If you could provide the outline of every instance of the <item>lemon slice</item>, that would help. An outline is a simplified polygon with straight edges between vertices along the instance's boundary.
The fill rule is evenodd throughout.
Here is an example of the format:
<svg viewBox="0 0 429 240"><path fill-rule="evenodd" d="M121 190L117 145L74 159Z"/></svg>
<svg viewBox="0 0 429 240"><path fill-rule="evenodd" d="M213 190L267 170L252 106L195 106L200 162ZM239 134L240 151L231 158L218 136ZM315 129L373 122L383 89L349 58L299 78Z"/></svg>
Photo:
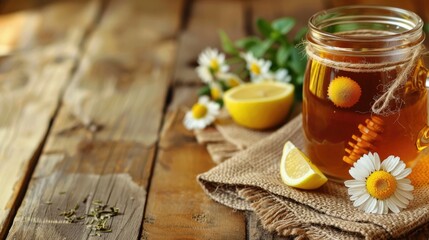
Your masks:
<svg viewBox="0 0 429 240"><path fill-rule="evenodd" d="M249 128L256 129L265 129L274 127L280 125L285 121L293 103L294 97L294 88L293 84L273 82L263 82L261 83L250 83L241 85L231 89L224 94L224 101L226 108L236 123Z"/></svg>
<svg viewBox="0 0 429 240"><path fill-rule="evenodd" d="M302 189L314 189L318 188L328 181L326 177L308 158L305 154L301 151L292 143L289 140L284 146L280 167L281 178L286 185Z"/></svg>

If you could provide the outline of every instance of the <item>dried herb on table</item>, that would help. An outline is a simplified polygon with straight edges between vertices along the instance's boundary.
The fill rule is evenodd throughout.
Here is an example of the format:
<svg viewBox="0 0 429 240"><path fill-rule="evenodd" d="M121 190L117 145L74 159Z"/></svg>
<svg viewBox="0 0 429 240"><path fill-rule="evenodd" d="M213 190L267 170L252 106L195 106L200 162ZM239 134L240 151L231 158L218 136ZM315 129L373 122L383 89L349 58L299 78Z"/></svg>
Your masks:
<svg viewBox="0 0 429 240"><path fill-rule="evenodd" d="M92 202L90 209L88 214L78 215L79 203L75 207L68 210L62 211L59 215L64 217L65 220L70 223L75 223L84 222L87 228L91 230L90 236L101 236L102 233L108 233L113 232L109 223L109 219L115 216L120 215L119 208L110 206L104 203L100 200L96 200ZM87 196L83 201L83 203L87 203Z"/></svg>
<svg viewBox="0 0 429 240"><path fill-rule="evenodd" d="M87 219L86 223L87 227L93 231L95 235L99 236L101 232L102 233L105 233L112 232L111 228L108 224L108 220L115 216L119 215L119 209L115 207L111 207L106 204L105 203L104 205L102 201L93 201L92 203L94 206L87 215Z"/></svg>

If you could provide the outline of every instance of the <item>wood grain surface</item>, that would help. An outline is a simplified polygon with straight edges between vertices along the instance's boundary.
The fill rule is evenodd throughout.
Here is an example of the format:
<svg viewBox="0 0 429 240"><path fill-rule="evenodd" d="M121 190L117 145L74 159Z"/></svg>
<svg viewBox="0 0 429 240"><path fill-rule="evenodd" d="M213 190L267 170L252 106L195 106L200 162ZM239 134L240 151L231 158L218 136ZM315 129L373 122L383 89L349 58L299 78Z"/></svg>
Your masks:
<svg viewBox="0 0 429 240"><path fill-rule="evenodd" d="M165 37L175 34L179 25L182 1L175 1L175 8L164 8L168 1L157 1L155 5L150 1L129 0L125 3L121 0L110 1L99 24L91 34L85 45L83 55L62 100L62 105L48 138L38 165L31 180L29 188L15 219L7 239L79 239L90 238L93 233L82 224L71 224L59 215L62 211L72 208L77 204L83 204L82 211L89 210L92 200L99 200L111 206L118 207L121 214L110 222L114 231L106 235L105 239L137 239L140 234L140 229L146 198L146 189L151 171L160 126L176 49L176 42ZM81 203L88 197L86 204Z"/></svg>
<svg viewBox="0 0 429 240"><path fill-rule="evenodd" d="M183 113L195 102L197 89L202 85L194 70L199 53L206 47L220 48L219 31L224 30L233 40L256 33L255 22L258 18L274 19L285 16L296 17L298 27L305 26L308 18L317 11L327 8L352 4L389 5L413 10L429 23L429 5L423 0L402 1L364 0L160 0L1 0L0 8L0 239L99 239L83 222L69 223L60 213L79 204L78 215L88 212L94 200L119 208L120 214L108 221L113 232L100 235L104 239L283 239L264 230L255 215L231 210L209 199L196 182L196 176L214 166L205 147L197 143L192 132L185 130L182 124Z"/></svg>
<svg viewBox="0 0 429 240"><path fill-rule="evenodd" d="M2 113L0 119L0 161L2 165L0 169L0 185L2 189L0 197L0 237L5 235L12 216L17 207L19 195L23 193L32 169L37 159L37 152L42 148L50 123L56 112L61 94L67 84L80 52L79 45L97 12L97 2L89 2L84 4L59 4L49 8L44 8L37 12L31 12L27 11L16 14L8 14L4 19L0 16L0 22L4 21L22 26L14 31L10 31L9 39L1 44L6 44L3 54L0 58L1 63L0 84L0 108ZM52 40L49 46L40 46L43 41L42 36L48 32L61 36L61 41ZM68 19L63 22L53 15L57 11L62 13ZM52 28L48 25L54 21L58 21L58 25ZM27 27L33 28L27 32ZM20 51L24 49L29 49L25 52ZM71 28L70 32L64 29ZM80 14L75 14L77 9Z"/></svg>

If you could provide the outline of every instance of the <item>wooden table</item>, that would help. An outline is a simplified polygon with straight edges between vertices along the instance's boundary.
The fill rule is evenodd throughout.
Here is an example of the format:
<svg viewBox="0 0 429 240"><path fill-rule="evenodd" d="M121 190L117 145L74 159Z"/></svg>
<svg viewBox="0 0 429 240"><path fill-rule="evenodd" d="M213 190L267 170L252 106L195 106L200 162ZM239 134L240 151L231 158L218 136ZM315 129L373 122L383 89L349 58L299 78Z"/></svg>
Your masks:
<svg viewBox="0 0 429 240"><path fill-rule="evenodd" d="M191 105L196 99L196 90L202 85L194 71L199 52L207 46L219 47L218 30L223 29L234 39L255 33L254 24L256 18L272 19L283 16L292 16L298 19L300 27L305 25L309 16L321 9L352 3L379 3L374 0L302 0L296 1L282 0L109 0L56 1L44 0L1 0L0 5L0 103L0 239L82 239L93 238L83 223L68 223L59 213L87 199L98 200L119 208L123 215L113 218L112 233L101 234L104 239L279 239L261 228L255 216L249 213L234 211L209 199L197 184L196 175L215 167L204 147L196 142L193 134L182 127L183 107ZM429 21L429 4L422 0L389 3L415 11ZM89 204L81 204L82 209Z"/></svg>

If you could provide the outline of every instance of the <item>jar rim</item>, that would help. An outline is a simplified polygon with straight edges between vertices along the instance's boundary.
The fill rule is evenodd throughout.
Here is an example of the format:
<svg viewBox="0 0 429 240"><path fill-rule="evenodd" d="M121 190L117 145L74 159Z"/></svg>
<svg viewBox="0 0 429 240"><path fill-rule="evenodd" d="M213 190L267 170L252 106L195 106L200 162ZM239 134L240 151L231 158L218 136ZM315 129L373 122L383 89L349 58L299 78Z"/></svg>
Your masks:
<svg viewBox="0 0 429 240"><path fill-rule="evenodd" d="M411 11L399 8L387 6L358 5L350 5L348 6L337 7L318 12L311 17L308 22L309 29L318 35L328 39L346 41L365 42L377 40L396 40L403 39L405 35L413 35L416 33L422 35L423 21L417 14ZM356 11L359 10L362 12L364 10L376 10L389 12L397 16L391 16L359 15L361 14L350 15L344 14L339 18L344 20L344 16L351 17L362 17L366 16L393 21L401 22L404 24L408 24L410 28L401 32L382 35L377 35L370 38L358 35L354 36L347 35L347 37L340 34L331 33L320 28L323 23L330 19L329 16L349 11Z"/></svg>

